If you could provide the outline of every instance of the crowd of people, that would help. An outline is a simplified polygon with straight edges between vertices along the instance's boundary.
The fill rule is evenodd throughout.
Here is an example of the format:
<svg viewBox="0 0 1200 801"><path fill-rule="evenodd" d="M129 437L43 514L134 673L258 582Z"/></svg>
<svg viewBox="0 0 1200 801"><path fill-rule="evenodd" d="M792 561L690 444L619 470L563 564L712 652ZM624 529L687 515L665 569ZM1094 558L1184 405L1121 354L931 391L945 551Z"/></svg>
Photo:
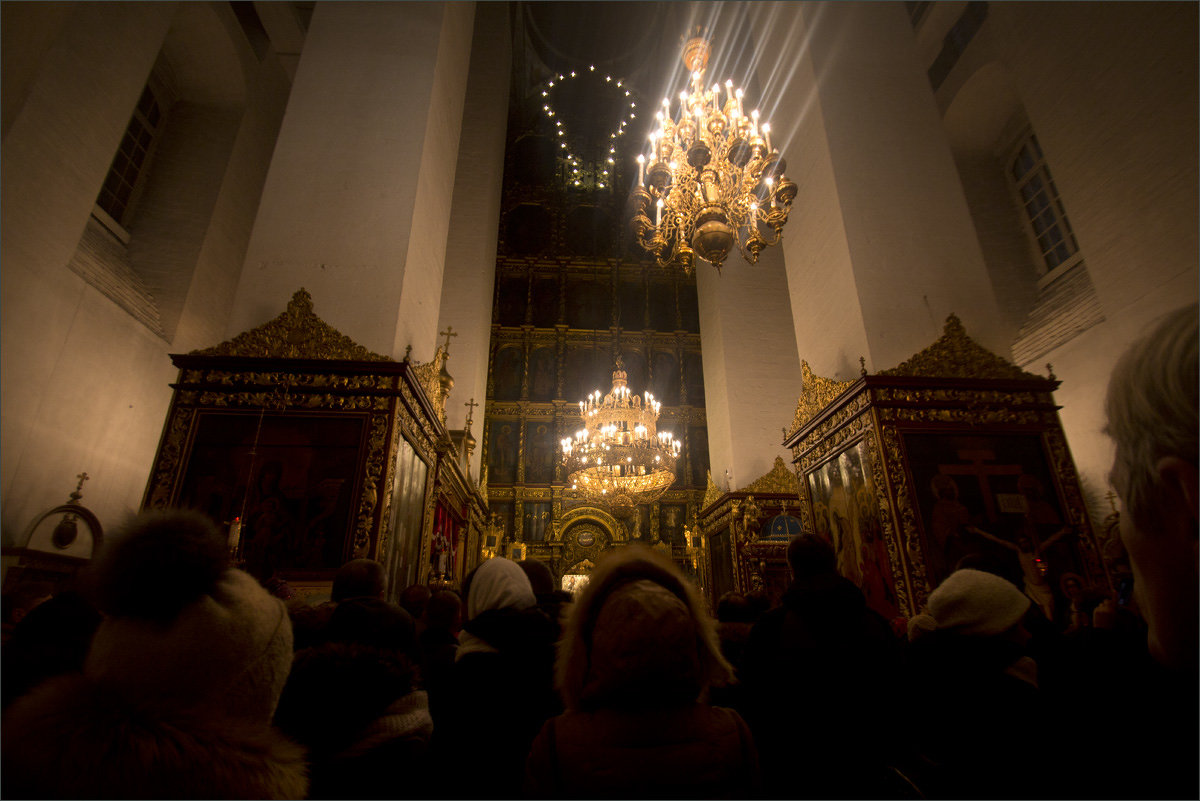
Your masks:
<svg viewBox="0 0 1200 801"><path fill-rule="evenodd" d="M858 586L839 574L831 544L816 533L800 533L787 546L792 581L780 601L727 594L713 618L695 585L662 553L634 544L606 553L577 597L558 590L548 566L536 560L487 559L465 577L460 592L417 585L390 594L382 564L357 558L338 570L329 601L311 606L278 580L264 586L230 562L226 540L205 516L183 510L142 514L101 549L77 592L31 588L5 627L0 790L7 798L1129 798L1198 796L1198 669L1197 324L1195 306L1173 316L1119 361L1105 407L1115 452L1112 482L1123 502L1121 536L1133 572L1135 614L1106 602L1087 613L1079 602L1068 627L1050 623L1027 593L1008 577L968 566L950 572L901 631L872 610Z"/></svg>

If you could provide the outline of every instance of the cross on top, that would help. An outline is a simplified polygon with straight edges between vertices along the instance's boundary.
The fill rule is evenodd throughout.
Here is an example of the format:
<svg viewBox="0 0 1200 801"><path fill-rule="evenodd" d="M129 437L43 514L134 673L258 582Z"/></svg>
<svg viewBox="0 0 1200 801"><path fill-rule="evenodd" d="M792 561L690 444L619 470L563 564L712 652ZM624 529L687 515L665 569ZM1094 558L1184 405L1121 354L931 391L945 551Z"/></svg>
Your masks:
<svg viewBox="0 0 1200 801"><path fill-rule="evenodd" d="M91 477L85 472L76 475L78 483L74 491L69 496L68 503L74 504L83 497L81 492L84 482Z"/></svg>
<svg viewBox="0 0 1200 801"><path fill-rule="evenodd" d="M468 429L473 419L473 412L474 408L479 406L479 404L475 402L473 396L468 403L464 403L464 406L468 407L468 411L466 423Z"/></svg>
<svg viewBox="0 0 1200 801"><path fill-rule="evenodd" d="M453 331L452 326L447 326L447 330L439 332L439 336L447 337L443 347L448 351L451 337L458 336L458 333Z"/></svg>

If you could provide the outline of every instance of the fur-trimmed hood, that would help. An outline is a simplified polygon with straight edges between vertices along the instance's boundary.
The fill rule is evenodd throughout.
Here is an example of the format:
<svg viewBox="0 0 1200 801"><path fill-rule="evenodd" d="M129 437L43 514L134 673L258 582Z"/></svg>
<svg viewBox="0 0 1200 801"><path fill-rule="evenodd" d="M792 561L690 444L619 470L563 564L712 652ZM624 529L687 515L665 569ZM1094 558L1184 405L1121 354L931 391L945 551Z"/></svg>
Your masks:
<svg viewBox="0 0 1200 801"><path fill-rule="evenodd" d="M572 607L560 642L556 663L556 683L568 710L627 705L668 705L693 703L709 686L720 686L732 680L733 669L722 655L713 620L707 612L696 587L668 559L644 546L633 545L609 553L599 562L582 594Z"/></svg>
<svg viewBox="0 0 1200 801"><path fill-rule="evenodd" d="M77 673L50 680L14 703L4 716L2 794L6 798L108 798L303 799L309 790L304 750L261 722L137 706Z"/></svg>

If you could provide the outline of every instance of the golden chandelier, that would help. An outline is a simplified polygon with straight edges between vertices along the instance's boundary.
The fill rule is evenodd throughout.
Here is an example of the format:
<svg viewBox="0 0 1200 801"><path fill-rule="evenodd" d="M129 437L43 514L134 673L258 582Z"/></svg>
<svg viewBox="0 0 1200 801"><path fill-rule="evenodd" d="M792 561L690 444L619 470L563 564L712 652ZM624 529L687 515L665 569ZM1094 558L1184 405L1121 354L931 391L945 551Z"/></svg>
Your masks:
<svg viewBox="0 0 1200 801"><path fill-rule="evenodd" d="M674 482L676 461L682 446L669 432L656 432L661 403L647 392L643 398L632 395L627 385L627 375L618 356L612 378L612 391L601 398L598 389L579 404L584 427L574 437L562 439L562 458L572 490L582 495L587 502L607 507L620 517L631 514L638 504L652 502L661 496Z"/></svg>
<svg viewBox="0 0 1200 801"><path fill-rule="evenodd" d="M660 128L650 135L650 156L638 155L639 177L634 193L635 211L631 226L640 245L655 256L659 266L677 265L690 275L696 255L719 270L734 244L749 263L755 264L762 248L778 243L798 187L784 176L786 164L771 144L769 123L759 123L757 109L747 116L743 112L741 88L735 91L731 80L725 82L725 101L722 106L719 83L706 90L702 81L711 48L706 40L697 36L686 43L682 60L692 75L692 92L681 91L677 114L673 120L669 98L657 116Z"/></svg>

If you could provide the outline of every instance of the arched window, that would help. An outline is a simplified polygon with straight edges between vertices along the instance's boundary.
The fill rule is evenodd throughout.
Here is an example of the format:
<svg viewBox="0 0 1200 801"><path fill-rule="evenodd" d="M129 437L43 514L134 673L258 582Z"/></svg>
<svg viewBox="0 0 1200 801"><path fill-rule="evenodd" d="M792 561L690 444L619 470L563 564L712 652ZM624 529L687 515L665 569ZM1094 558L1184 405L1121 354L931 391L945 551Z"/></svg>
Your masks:
<svg viewBox="0 0 1200 801"><path fill-rule="evenodd" d="M1077 261L1079 248L1070 226L1067 216L1036 136L1030 132L1022 139L1009 163L1009 178L1020 200L1039 259L1039 272L1045 274L1061 266Z"/></svg>
<svg viewBox="0 0 1200 801"><path fill-rule="evenodd" d="M144 186L156 144L165 125L165 114L171 101L163 88L147 83L128 124L120 146L109 169L97 200L97 218L111 230L113 222L121 229L112 231L127 243L129 238L125 229L131 217L140 191Z"/></svg>
<svg viewBox="0 0 1200 801"><path fill-rule="evenodd" d="M69 268L165 340L173 342L197 271L203 263L212 288L215 276L232 285L239 260L228 245L244 246L245 238L235 220L234 196L256 193L262 189L241 185L222 196L227 176L239 181L233 148L247 108L248 70L257 62L246 32L229 4L180 3L119 142ZM205 247L220 239L221 247Z"/></svg>

